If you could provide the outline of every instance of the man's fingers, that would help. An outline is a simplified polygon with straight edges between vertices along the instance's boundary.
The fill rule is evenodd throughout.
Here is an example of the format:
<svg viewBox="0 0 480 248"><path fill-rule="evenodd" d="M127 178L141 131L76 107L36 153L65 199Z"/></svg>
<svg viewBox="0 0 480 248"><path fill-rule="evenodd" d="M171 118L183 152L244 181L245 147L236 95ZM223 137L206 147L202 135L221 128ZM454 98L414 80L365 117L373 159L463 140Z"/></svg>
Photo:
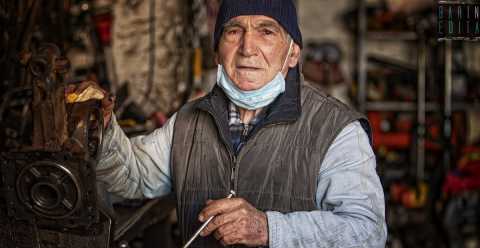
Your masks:
<svg viewBox="0 0 480 248"><path fill-rule="evenodd" d="M233 245L241 243L242 239L238 232L236 231L234 231L234 232L230 234L223 237L220 241L223 246L226 246Z"/></svg>
<svg viewBox="0 0 480 248"><path fill-rule="evenodd" d="M240 198L233 198L231 199L224 199L216 200L211 202L200 212L199 216L199 220L202 222L206 221L206 220L212 216L214 216L225 213L230 212L245 203L245 200Z"/></svg>
<svg viewBox="0 0 480 248"><path fill-rule="evenodd" d="M115 97L114 95L107 93L106 92L104 99L102 99L102 107L104 110L105 111L112 111L114 107L114 103L116 98Z"/></svg>
<svg viewBox="0 0 480 248"><path fill-rule="evenodd" d="M100 91L105 95L107 95L107 92L102 88L94 81L84 81L78 84L70 84L65 87L65 95L68 96L66 95L74 93L76 94L80 94L89 87L92 87Z"/></svg>
<svg viewBox="0 0 480 248"><path fill-rule="evenodd" d="M202 232L202 236L207 236L218 229L219 228L230 223L234 223L240 216L238 211L232 211L234 212L224 213L226 214L221 214L215 217L214 218L207 226Z"/></svg>
<svg viewBox="0 0 480 248"><path fill-rule="evenodd" d="M82 82L78 84L70 84L65 87L65 100L74 102L73 101L88 88L91 87L103 93L103 98L101 102L103 113L103 122L104 128L108 127L114 109L115 97L114 95L110 94L99 86L96 82L91 80L87 80ZM70 96L72 94L76 94L76 96ZM71 97L74 99L69 98Z"/></svg>
<svg viewBox="0 0 480 248"><path fill-rule="evenodd" d="M96 82L92 81L84 81L80 83L75 90L75 93L79 94L83 92L86 89L91 86L101 91L105 94L107 92L101 88Z"/></svg>
<svg viewBox="0 0 480 248"><path fill-rule="evenodd" d="M238 227L237 227L235 222L229 222L217 228L213 235L217 240L221 240L226 236L230 235L237 231Z"/></svg>
<svg viewBox="0 0 480 248"><path fill-rule="evenodd" d="M245 200L241 198L235 198L233 199L224 199L208 202L208 204L202 211L199 217L200 221L205 221L211 216L215 216L212 220L202 232L201 235L206 236L211 234L224 245L241 244L253 247L261 246L268 244L268 229L266 215L254 207Z"/></svg>
<svg viewBox="0 0 480 248"><path fill-rule="evenodd" d="M67 85L65 88L65 94L69 94L74 92L77 87L76 85L70 84L71 85Z"/></svg>

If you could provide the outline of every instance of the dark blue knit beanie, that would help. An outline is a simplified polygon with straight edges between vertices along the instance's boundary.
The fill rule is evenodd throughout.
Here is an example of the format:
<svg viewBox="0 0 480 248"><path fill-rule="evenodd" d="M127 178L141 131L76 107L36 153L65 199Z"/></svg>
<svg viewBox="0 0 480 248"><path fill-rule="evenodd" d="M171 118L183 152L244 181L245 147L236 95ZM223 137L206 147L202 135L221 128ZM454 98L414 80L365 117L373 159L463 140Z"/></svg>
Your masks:
<svg viewBox="0 0 480 248"><path fill-rule="evenodd" d="M270 17L276 20L289 34L297 45L299 45L302 49L302 36L299 28L296 10L295 6L291 0L223 0L218 13L214 35L214 49L217 50L219 42L223 32L224 25L231 19L238 16L247 15L262 15Z"/></svg>

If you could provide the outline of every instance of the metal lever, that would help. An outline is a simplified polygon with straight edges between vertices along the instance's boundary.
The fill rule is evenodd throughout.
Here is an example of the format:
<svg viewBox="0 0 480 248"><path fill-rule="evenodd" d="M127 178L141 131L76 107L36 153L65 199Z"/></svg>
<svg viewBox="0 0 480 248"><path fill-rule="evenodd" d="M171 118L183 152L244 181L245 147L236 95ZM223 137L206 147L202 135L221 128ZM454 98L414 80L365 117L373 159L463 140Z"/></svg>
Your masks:
<svg viewBox="0 0 480 248"><path fill-rule="evenodd" d="M184 248L185 248L189 247L198 236L206 227L213 219L216 216L211 216L196 232L190 239L183 247ZM225 198L229 199L235 196L235 191L231 190L229 195Z"/></svg>

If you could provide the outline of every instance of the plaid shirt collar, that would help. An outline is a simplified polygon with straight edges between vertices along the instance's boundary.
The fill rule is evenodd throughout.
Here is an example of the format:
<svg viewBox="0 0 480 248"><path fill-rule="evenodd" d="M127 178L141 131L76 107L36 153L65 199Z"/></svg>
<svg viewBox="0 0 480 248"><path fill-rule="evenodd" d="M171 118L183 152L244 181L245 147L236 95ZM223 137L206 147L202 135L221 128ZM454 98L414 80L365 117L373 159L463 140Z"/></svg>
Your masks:
<svg viewBox="0 0 480 248"><path fill-rule="evenodd" d="M229 123L230 131L241 131L245 133L249 133L254 126L259 122L263 115L263 111L262 111L257 115L248 123L242 123L241 119L240 118L240 114L237 107L234 103L230 102L229 103Z"/></svg>
<svg viewBox="0 0 480 248"><path fill-rule="evenodd" d="M239 112L237 106L231 102L229 102L229 129L231 137L231 141L235 152L237 155L241 149L248 139L249 135L257 124L264 118L266 111L262 110L248 123L242 123L241 121Z"/></svg>

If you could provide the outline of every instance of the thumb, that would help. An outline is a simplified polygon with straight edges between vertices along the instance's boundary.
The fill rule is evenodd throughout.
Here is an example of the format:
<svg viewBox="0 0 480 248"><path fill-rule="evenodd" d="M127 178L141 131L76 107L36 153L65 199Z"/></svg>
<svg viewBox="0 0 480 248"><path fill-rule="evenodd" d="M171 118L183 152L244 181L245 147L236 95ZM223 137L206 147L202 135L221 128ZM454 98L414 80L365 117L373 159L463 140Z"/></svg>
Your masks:
<svg viewBox="0 0 480 248"><path fill-rule="evenodd" d="M105 93L105 97L102 100L102 109L106 112L112 112L114 108L116 98L115 95L107 93Z"/></svg>

